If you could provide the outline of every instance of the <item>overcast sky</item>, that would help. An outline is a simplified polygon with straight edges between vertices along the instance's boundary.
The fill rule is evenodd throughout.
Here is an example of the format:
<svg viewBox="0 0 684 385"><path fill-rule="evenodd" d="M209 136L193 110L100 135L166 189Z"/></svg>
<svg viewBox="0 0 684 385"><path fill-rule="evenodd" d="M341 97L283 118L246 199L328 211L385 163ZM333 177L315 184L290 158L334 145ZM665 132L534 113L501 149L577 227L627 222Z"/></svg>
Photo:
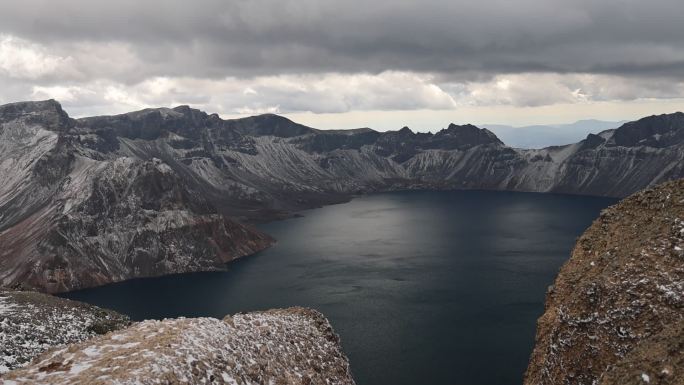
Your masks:
<svg viewBox="0 0 684 385"><path fill-rule="evenodd" d="M105 2L90 0L1 0L0 5L0 103L22 100L56 98L72 116L118 113L146 107L186 104L228 117L273 111L321 128L368 126L380 129L393 129L408 124L417 129L439 129L452 121L509 124L561 123L587 118L620 120L684 109L684 2L680 0L428 0L412 1L390 0L227 0L122 0Z"/></svg>

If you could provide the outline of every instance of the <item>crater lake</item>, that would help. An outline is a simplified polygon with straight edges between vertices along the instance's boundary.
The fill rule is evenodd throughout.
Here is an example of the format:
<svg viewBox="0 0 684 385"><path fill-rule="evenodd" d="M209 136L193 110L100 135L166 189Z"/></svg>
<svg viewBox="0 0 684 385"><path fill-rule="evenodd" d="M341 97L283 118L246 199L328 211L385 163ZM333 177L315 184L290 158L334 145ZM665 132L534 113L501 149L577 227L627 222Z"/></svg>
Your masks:
<svg viewBox="0 0 684 385"><path fill-rule="evenodd" d="M351 362L352 373L359 385L441 384L472 385L520 384L534 343L536 320L543 312L543 300L561 265L568 259L576 239L614 199L571 195L485 191L405 191L361 196L347 203L301 212L302 216L258 226L279 241L271 248L227 265L227 271L186 274L135 280L69 293L62 296L116 310L136 320L171 317L221 317L232 313L295 306L311 307L322 312L332 323Z"/></svg>

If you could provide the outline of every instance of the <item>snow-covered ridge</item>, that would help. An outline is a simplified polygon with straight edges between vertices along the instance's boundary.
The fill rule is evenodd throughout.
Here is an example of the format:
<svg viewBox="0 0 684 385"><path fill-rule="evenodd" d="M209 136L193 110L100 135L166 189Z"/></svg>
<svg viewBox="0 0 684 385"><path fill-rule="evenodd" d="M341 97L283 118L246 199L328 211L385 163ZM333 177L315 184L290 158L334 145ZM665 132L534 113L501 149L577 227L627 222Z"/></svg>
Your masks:
<svg viewBox="0 0 684 385"><path fill-rule="evenodd" d="M416 133L407 128L382 134L371 129L324 132L272 114L228 121L185 106L168 109L148 109L121 115L71 120L55 101L0 105L0 176L5 182L0 188L0 286L21 284L52 292L71 290L138 277L184 272L222 269L224 263L268 247L274 240L245 224L284 217L300 210L348 200L355 194L402 189L489 189L586 194L620 197L666 180L684 177L684 113L645 118L572 145L534 150L510 149L488 130L469 125L452 125L436 134Z"/></svg>
<svg viewBox="0 0 684 385"><path fill-rule="evenodd" d="M230 315L223 320L209 318L181 319L169 319L161 321L145 321L124 329L74 345L51 351L39 357L28 367L8 373L3 379L5 384L155 384L159 383L218 384L287 384L354 385L347 357L342 353L339 339L326 319L316 311L300 308Z"/></svg>
<svg viewBox="0 0 684 385"><path fill-rule="evenodd" d="M19 286L55 292L99 285L131 278L183 272L221 269L230 260L251 254L271 244L271 238L249 227L238 224L220 213L195 184L188 181L167 163L157 158L108 151L112 137L103 132L82 130L64 113L56 102L37 102L0 106L0 177L3 181L0 193L0 286ZM163 116L162 121L183 115L174 111Z"/></svg>

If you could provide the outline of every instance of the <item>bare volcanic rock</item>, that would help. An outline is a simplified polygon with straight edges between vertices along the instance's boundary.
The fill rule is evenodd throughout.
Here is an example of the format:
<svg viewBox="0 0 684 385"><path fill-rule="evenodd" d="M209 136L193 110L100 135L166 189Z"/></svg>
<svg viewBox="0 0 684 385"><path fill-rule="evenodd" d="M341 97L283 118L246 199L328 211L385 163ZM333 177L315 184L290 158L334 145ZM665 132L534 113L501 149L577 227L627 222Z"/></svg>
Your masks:
<svg viewBox="0 0 684 385"><path fill-rule="evenodd" d="M608 369L601 378L601 385L656 384L665 384L681 385L684 381L682 374L684 366L684 321L679 321L673 325L667 326L660 332L638 344L627 356Z"/></svg>
<svg viewBox="0 0 684 385"><path fill-rule="evenodd" d="M0 108L0 287L22 285L48 292L61 292L140 277L224 268L225 262L260 251L274 242L249 224L285 217L301 210L344 201L357 194L403 189L481 189L554 192L622 197L662 182L684 177L684 113L648 117L589 137L579 143L531 150L509 148L487 129L468 125L452 125L435 133L414 133L408 128L382 133L367 129L325 131L307 127L274 115L228 120L185 106L141 110L119 115L71 119L56 101L12 103Z"/></svg>
<svg viewBox="0 0 684 385"><path fill-rule="evenodd" d="M562 268L554 284L548 291L545 312L538 321L536 343L526 375L525 385L555 384L594 384L613 385L636 384L684 384L684 180L676 180L638 193L603 211L600 216L577 242L571 258Z"/></svg>
<svg viewBox="0 0 684 385"><path fill-rule="evenodd" d="M26 365L36 356L56 346L80 342L94 336L122 328L129 324L129 318L113 311L100 308L82 303L35 292L7 291L0 291L0 375L10 370Z"/></svg>
<svg viewBox="0 0 684 385"><path fill-rule="evenodd" d="M300 308L285 309L234 315L221 320L211 318L173 319L137 323L131 327L64 348L51 351L34 360L31 366L8 373L4 378L5 384L210 384L301 384L354 385L347 359L341 351L339 339L326 319L316 311Z"/></svg>
<svg viewBox="0 0 684 385"><path fill-rule="evenodd" d="M97 144L110 138L106 135L75 131L75 121L71 120L55 101L6 105L0 108L0 209L0 286L30 288L53 293L100 285L138 277L146 277L166 274L224 269L227 262L259 251L271 245L274 240L252 227L241 224L219 212L199 186L183 176L183 170L173 169L167 162L155 157L139 157L98 152L96 148L118 147L118 142L109 145Z"/></svg>

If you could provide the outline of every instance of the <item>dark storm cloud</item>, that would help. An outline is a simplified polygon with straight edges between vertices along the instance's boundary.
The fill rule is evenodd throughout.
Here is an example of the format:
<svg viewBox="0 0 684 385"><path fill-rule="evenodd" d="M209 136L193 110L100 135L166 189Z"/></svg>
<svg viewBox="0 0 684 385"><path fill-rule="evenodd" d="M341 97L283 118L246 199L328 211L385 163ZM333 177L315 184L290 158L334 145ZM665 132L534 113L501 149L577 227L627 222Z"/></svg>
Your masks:
<svg viewBox="0 0 684 385"><path fill-rule="evenodd" d="M101 2L97 1L5 0L0 5L0 32L39 43L64 56L76 55L77 76L87 79L107 76L122 82L136 82L150 76L243 77L289 73L300 74L321 72L374 73L390 70L436 73L445 79L482 78L490 74L536 72L617 74L631 76L684 76L684 4L679 0L608 0L426 1L324 1L301 0L233 1L131 1ZM77 55L80 48L87 55L104 57L126 70L106 72L107 66ZM83 48L82 44L100 45L104 43L119 47L108 56L106 47L97 52Z"/></svg>

